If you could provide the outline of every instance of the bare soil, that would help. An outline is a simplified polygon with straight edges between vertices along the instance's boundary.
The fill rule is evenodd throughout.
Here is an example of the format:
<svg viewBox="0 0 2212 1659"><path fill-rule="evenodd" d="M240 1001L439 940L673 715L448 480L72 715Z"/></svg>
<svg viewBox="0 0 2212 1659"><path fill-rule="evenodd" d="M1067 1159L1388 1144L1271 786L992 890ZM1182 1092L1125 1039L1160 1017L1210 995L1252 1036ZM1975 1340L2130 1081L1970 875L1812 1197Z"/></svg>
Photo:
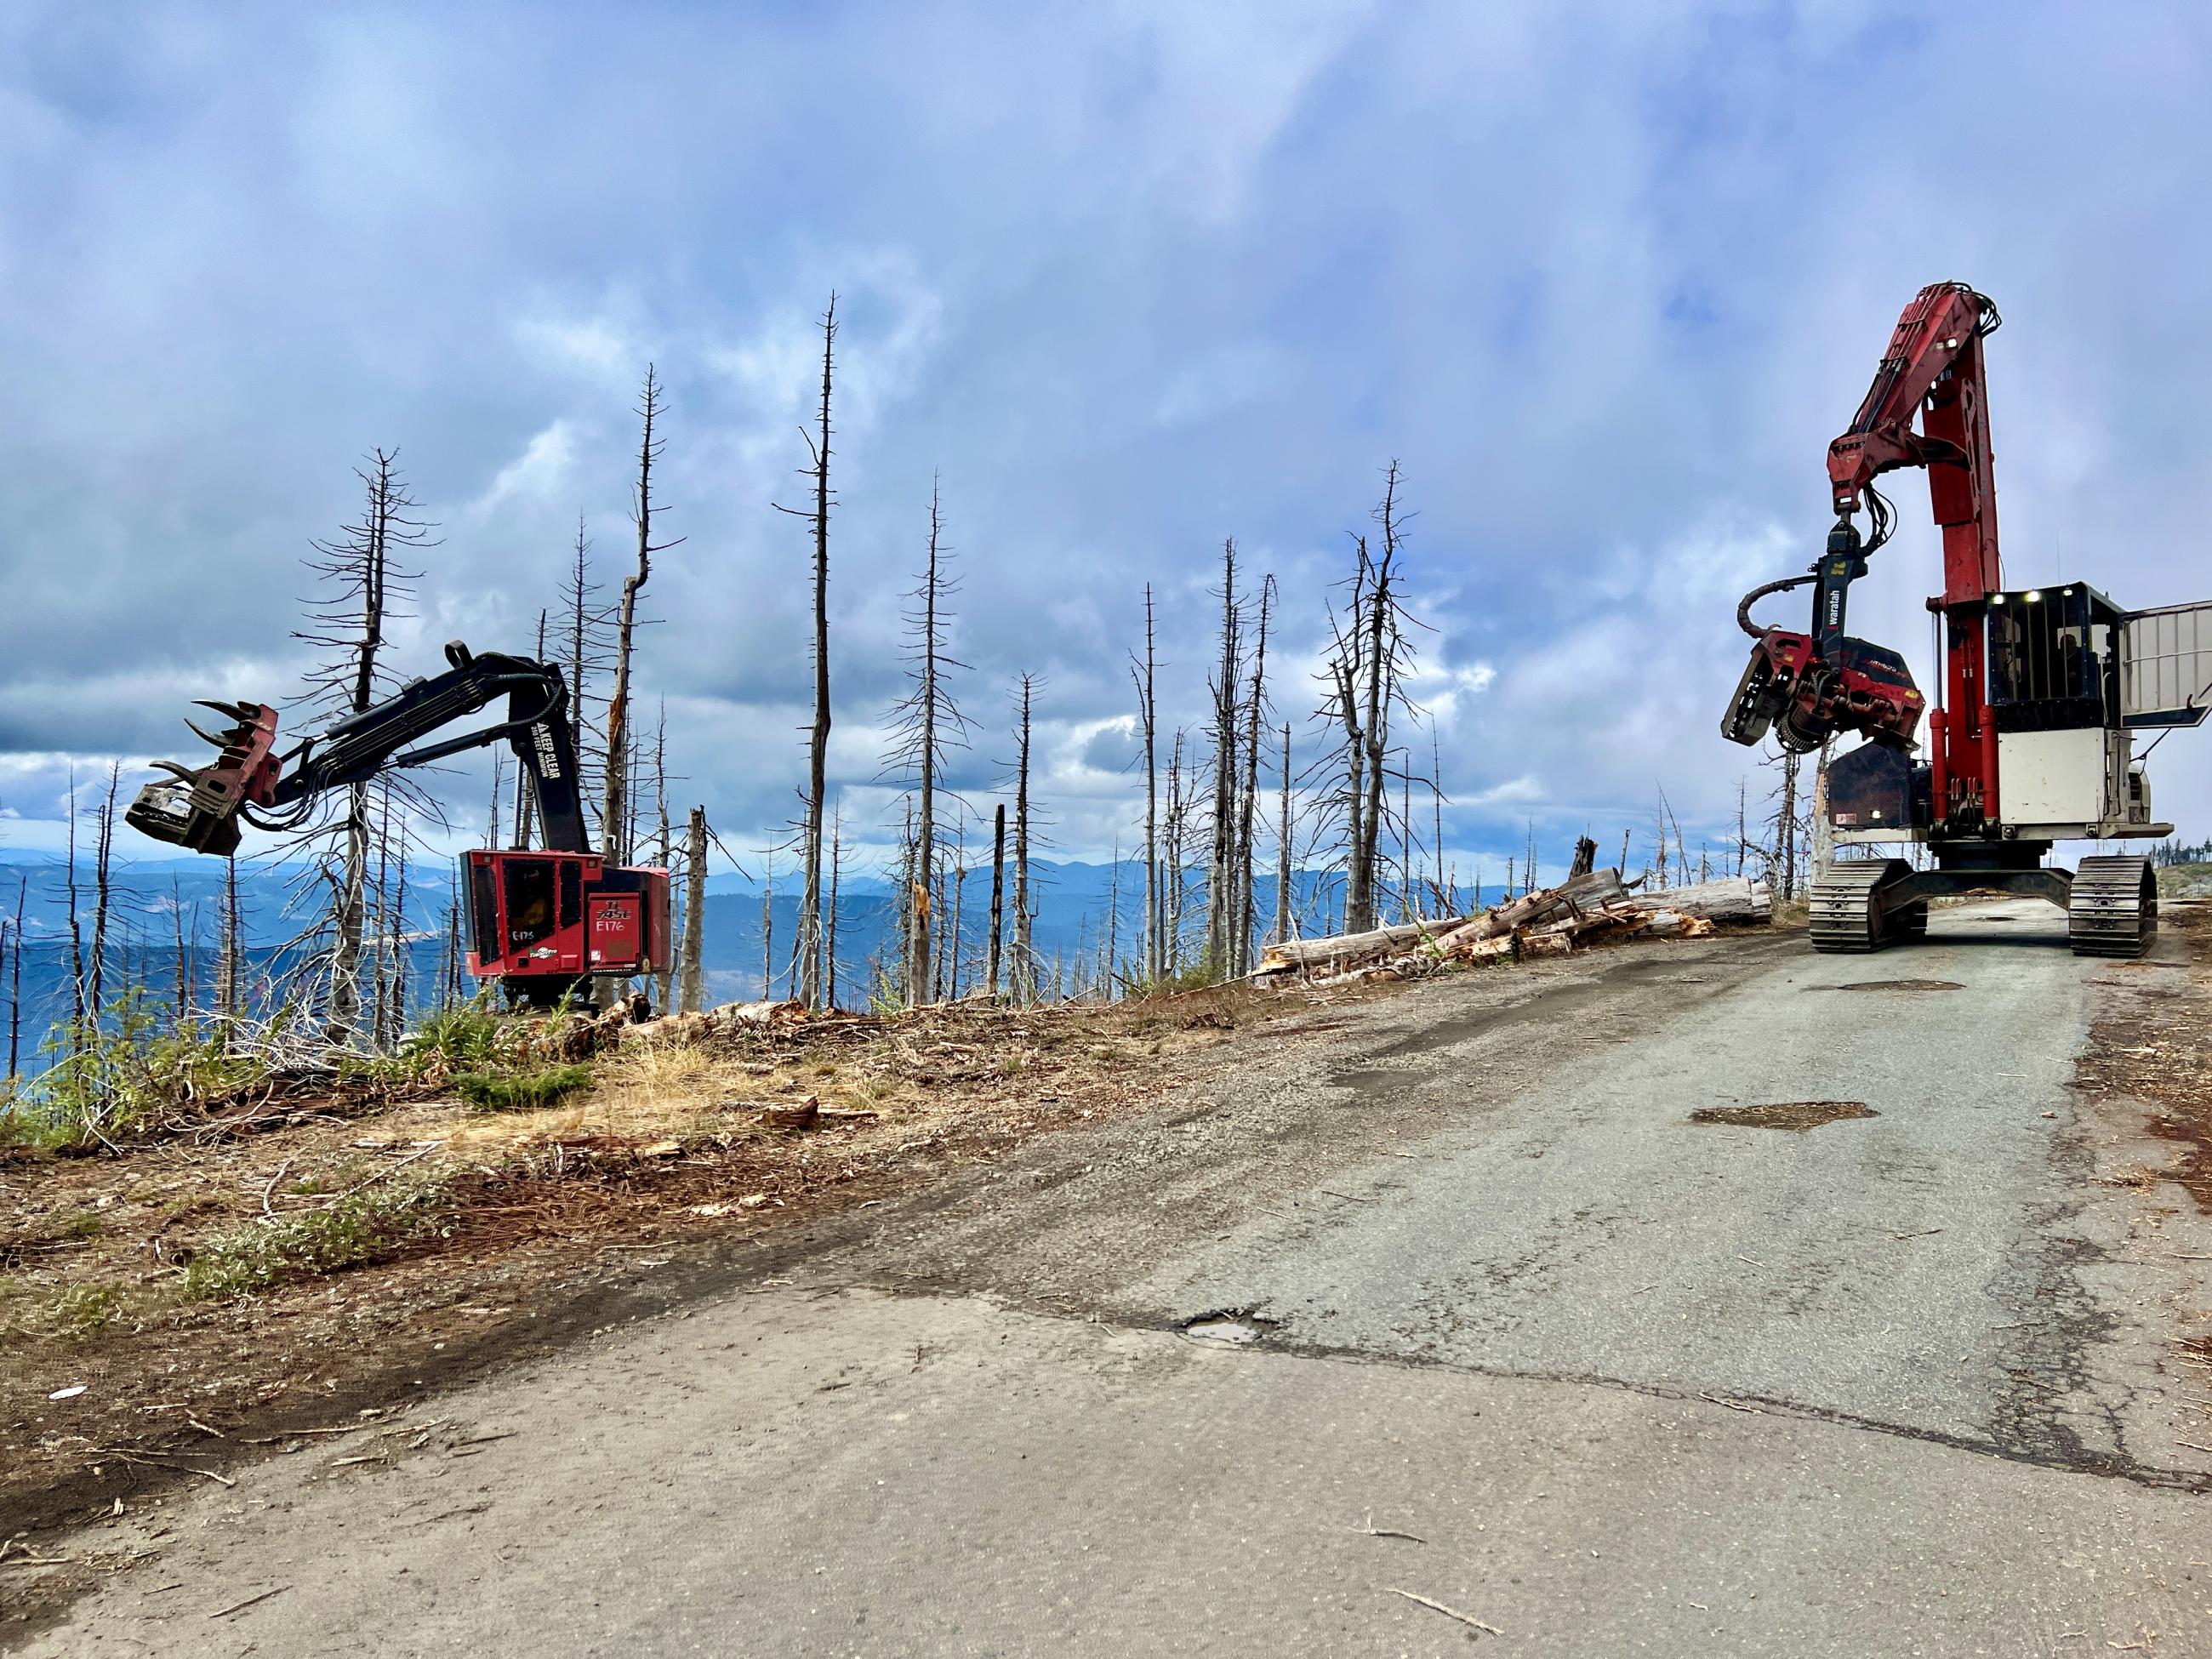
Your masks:
<svg viewBox="0 0 2212 1659"><path fill-rule="evenodd" d="M1704 1125L1773 1128L1802 1133L1824 1124L1844 1120L1869 1118L1879 1115L1863 1103L1839 1101L1805 1101L1695 1109L1689 1114L1690 1122Z"/></svg>
<svg viewBox="0 0 2212 1659"><path fill-rule="evenodd" d="M2112 999L2108 1012L2095 1023L2092 1042L2077 1071L2079 1085L2093 1093L2130 1096L2151 1109L2149 1128L2177 1147L2174 1164L2165 1174L2185 1188L2205 1212L2212 1214L2212 902L2167 902L2160 917L2161 932L2181 937L2186 966L2154 960L2115 963L2114 973L2142 979L2129 995Z"/></svg>
<svg viewBox="0 0 2212 1659"><path fill-rule="evenodd" d="M484 1115L447 1097L310 1101L254 1133L179 1136L87 1158L16 1153L0 1165L0 1541L100 1510L192 1480L227 1481L232 1462L372 1419L489 1366L621 1319L655 1268L723 1253L757 1273L766 1252L803 1244L809 1224L989 1162L1022 1140L1133 1110L1176 1090L1181 1062L1253 1025L1283 1026L1349 996L1227 990L1098 1008L947 1009L884 1018L833 1018L672 1049L638 1042L599 1061L588 1093L547 1110ZM222 1302L180 1297L185 1267L213 1238L319 1208L400 1172L439 1182L441 1224L379 1260ZM821 1110L810 1133L765 1127L763 1113L814 1101Z"/></svg>

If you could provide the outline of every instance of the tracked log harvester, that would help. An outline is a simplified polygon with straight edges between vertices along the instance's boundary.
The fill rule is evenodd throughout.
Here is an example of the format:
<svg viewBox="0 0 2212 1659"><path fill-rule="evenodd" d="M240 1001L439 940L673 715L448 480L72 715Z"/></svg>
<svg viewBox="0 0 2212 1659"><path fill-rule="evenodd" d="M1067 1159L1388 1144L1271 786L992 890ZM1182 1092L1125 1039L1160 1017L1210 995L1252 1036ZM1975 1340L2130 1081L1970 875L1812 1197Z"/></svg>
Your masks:
<svg viewBox="0 0 2212 1659"><path fill-rule="evenodd" d="M2212 694L2212 602L2129 611L2084 581L2008 590L1999 552L1984 350L2001 320L1992 302L1963 283L1926 287L1905 310L1857 416L1827 451L1834 525L1812 569L1746 594L1737 619L1756 644L1721 729L1731 741L1757 745L1771 730L1784 747L1803 754L1850 733L1866 739L1827 766L1827 812L1838 846L1925 846L1934 867L1879 855L1838 860L1813 884L1811 940L1818 951L1869 951L1922 935L1930 897L1990 889L2043 897L2067 910L2076 954L2130 957L2146 950L2156 926L2156 886L2147 858L2087 856L2073 874L2045 863L2057 841L2162 838L2172 826L2153 822L2149 782L2132 745L2139 731L2202 724ZM1943 591L1926 602L1941 635L1942 675L1923 758L1917 736L1925 702L1900 654L1845 634L1847 591L1893 529L1893 510L1873 481L1906 466L1925 467L1943 549ZM1749 611L1765 595L1809 584L1814 591L1810 632L1757 626Z"/></svg>
<svg viewBox="0 0 2212 1659"><path fill-rule="evenodd" d="M584 814L568 689L557 665L497 653L475 654L458 641L446 646L447 672L410 681L388 700L348 716L281 755L276 749L276 710L252 702L204 702L233 724L216 733L186 724L220 751L214 763L198 769L158 763L173 778L146 784L125 813L128 823L155 840L220 857L238 848L242 823L281 832L306 822L319 798L389 770L419 766L504 739L532 784L544 848L473 850L464 854L471 975L501 981L512 1000L550 1006L592 975L663 972L670 966L669 884L665 869L612 866L592 849ZM506 719L448 738L422 741L446 726L476 714L504 696Z"/></svg>

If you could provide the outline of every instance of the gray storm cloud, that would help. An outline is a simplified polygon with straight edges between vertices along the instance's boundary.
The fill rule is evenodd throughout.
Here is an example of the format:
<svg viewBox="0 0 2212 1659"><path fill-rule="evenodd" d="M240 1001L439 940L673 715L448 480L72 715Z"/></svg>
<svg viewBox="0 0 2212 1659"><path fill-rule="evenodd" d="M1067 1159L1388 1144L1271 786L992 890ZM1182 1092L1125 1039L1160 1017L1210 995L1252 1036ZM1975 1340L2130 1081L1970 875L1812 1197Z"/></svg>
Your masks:
<svg viewBox="0 0 2212 1659"><path fill-rule="evenodd" d="M2209 27L2196 8L2007 9L2002 29L1965 8L1626 5L1558 8L635 9L10 9L0 31L0 787L22 822L54 816L69 763L175 752L186 698L289 691L307 544L349 516L361 453L393 445L440 534L394 658L428 669L445 637L514 648L554 604L580 514L610 584L625 561L634 384L651 359L670 386L664 555L650 586L642 695L669 704L671 767L734 839L762 838L791 817L806 692L804 527L771 507L799 501L820 307L834 287L843 320L833 568L838 776L871 811L933 472L963 578L952 642L977 736L959 782L981 799L1004 773L1010 680L1031 671L1062 848L1102 854L1139 811L1119 733L1146 581L1159 599L1164 723L1199 726L1220 538L1281 580L1279 719L1305 721L1325 599L1392 455L1411 477L1413 585L1456 848L1646 817L1656 787L1717 836L1747 763L1714 729L1742 659L1735 595L1808 560L1826 525L1822 451L1855 406L1899 306L1924 281L1964 276L1998 298L2008 325L1990 349L2000 491L2014 575L2087 574L2127 605L2197 599L2212 314L2202 303ZM1905 528L1854 596L1857 630L1924 657L1936 550L1917 480L1897 481ZM2203 740L2185 733L2160 756L2160 810L2201 833L2212 812ZM482 817L483 781L441 782L462 826Z"/></svg>

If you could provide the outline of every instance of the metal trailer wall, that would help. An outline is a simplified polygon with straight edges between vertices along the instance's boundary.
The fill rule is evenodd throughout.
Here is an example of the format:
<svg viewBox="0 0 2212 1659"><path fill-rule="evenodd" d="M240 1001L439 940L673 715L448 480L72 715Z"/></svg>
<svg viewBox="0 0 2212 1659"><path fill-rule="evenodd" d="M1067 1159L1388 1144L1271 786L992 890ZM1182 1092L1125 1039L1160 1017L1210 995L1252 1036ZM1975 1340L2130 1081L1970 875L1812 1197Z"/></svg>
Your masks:
<svg viewBox="0 0 2212 1659"><path fill-rule="evenodd" d="M2196 725L2204 719L2212 694L2212 600L2130 613L2124 625L2122 653L2122 705L2124 716L2130 726Z"/></svg>

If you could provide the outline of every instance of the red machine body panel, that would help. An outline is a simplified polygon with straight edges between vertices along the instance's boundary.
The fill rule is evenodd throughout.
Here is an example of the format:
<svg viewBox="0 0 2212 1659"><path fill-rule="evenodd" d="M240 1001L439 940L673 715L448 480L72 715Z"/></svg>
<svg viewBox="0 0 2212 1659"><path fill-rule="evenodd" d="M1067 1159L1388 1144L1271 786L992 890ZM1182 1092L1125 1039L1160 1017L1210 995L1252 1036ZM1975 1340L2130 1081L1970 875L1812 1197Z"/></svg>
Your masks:
<svg viewBox="0 0 2212 1659"><path fill-rule="evenodd" d="M640 894L593 894L586 902L587 945L591 963L595 969L637 961L643 956L645 927Z"/></svg>
<svg viewBox="0 0 2212 1659"><path fill-rule="evenodd" d="M526 979L666 971L672 965L668 873L661 869L608 866L597 854L483 849L465 854L471 933L466 969L474 976Z"/></svg>

